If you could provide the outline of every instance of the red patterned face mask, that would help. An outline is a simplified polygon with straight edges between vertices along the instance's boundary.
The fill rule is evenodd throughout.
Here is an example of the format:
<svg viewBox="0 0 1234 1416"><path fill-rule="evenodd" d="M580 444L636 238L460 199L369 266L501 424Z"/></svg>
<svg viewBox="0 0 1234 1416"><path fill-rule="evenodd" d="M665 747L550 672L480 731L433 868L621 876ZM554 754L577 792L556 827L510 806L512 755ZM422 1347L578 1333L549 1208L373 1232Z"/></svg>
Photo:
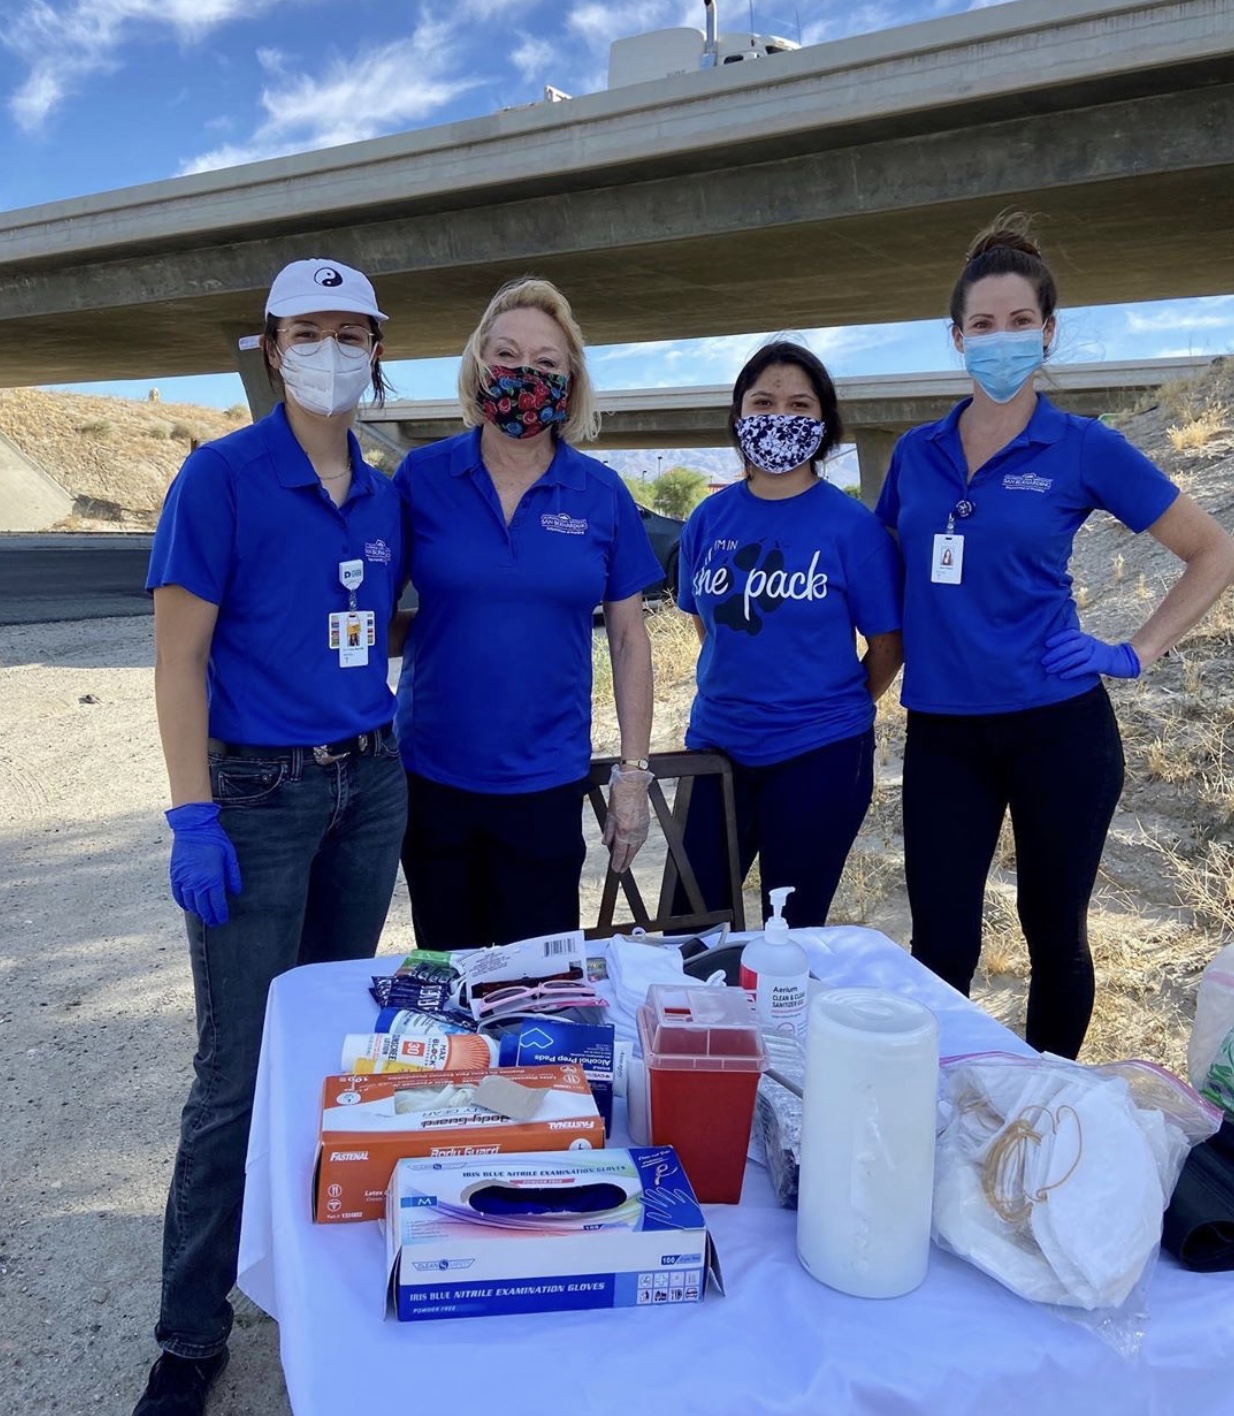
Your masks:
<svg viewBox="0 0 1234 1416"><path fill-rule="evenodd" d="M564 423L568 416L569 375L552 373L528 366L512 366L489 365L490 384L480 390L478 401L483 417L511 437L524 438L536 436L547 428Z"/></svg>

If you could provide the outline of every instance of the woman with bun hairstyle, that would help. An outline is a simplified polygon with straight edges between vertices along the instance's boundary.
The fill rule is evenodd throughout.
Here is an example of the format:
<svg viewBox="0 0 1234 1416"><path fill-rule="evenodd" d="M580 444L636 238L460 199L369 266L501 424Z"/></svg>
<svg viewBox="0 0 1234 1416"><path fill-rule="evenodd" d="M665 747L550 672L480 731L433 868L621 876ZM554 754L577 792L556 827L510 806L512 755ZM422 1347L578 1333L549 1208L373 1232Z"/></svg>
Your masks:
<svg viewBox="0 0 1234 1416"><path fill-rule="evenodd" d="M705 499L692 514L681 537L679 607L694 616L701 647L686 746L724 752L732 760L741 876L759 856L764 914L770 889L791 885L785 916L792 925L822 925L872 795L875 704L900 667L900 570L895 544L868 509L821 476L824 461L843 439L834 384L818 357L800 344L782 340L765 345L745 364L734 385L728 428L744 464L744 479ZM686 827L686 850L709 910L729 906L726 846L717 778L696 779ZM864 657L857 656L856 632L869 643Z"/></svg>
<svg viewBox="0 0 1234 1416"><path fill-rule="evenodd" d="M1035 1048L1074 1058L1083 1043L1093 1004L1094 976L1086 929L1087 910L1107 832L1123 783L1122 743L1102 678L1134 678L1171 648L1204 614L1234 576L1234 547L1222 528L1119 434L1096 420L1062 413L1034 389L1034 377L1055 341L1057 296L1054 279L1023 216L1003 217L973 241L949 305L953 340L973 381L973 392L939 422L911 430L895 447L877 515L898 534L905 565L905 674L901 699L908 711L903 787L905 853L914 956L966 995L980 956L984 888L1004 815L1009 810L1015 838L1018 912L1032 962L1025 1038ZM1098 507L1113 514L1135 533L1146 531L1183 561L1184 571L1148 620L1125 642L1108 644L1082 631L1067 569L1075 534Z"/></svg>

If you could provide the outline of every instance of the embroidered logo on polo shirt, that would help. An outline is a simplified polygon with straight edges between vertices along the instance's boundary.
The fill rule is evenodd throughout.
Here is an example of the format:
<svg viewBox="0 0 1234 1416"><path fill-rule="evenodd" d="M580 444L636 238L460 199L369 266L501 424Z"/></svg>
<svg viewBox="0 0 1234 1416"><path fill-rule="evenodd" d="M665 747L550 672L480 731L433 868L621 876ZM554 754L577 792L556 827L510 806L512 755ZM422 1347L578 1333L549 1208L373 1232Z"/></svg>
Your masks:
<svg viewBox="0 0 1234 1416"><path fill-rule="evenodd" d="M365 543L364 549L365 557L368 561L376 563L389 564L392 558L392 551L388 544L382 539L378 539L372 542Z"/></svg>
<svg viewBox="0 0 1234 1416"><path fill-rule="evenodd" d="M1052 487L1053 479L1049 478L1044 478L1033 472L1028 472L1021 474L1006 474L1003 479L1003 488L1009 490L1022 490L1040 493L1045 493Z"/></svg>
<svg viewBox="0 0 1234 1416"><path fill-rule="evenodd" d="M589 527L586 518L574 518L563 512L542 514L540 519L542 527L546 530L568 535L584 535Z"/></svg>

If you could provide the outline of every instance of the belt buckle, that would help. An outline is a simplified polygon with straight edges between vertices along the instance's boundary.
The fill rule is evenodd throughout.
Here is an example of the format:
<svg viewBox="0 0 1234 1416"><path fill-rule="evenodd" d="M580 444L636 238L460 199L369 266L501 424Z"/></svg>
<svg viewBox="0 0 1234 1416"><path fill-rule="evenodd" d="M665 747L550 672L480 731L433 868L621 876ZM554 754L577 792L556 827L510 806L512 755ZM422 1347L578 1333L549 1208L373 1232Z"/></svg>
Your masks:
<svg viewBox="0 0 1234 1416"><path fill-rule="evenodd" d="M312 752L315 763L322 766L331 765L343 760L351 754L347 751L340 753L331 753L327 744L312 747Z"/></svg>

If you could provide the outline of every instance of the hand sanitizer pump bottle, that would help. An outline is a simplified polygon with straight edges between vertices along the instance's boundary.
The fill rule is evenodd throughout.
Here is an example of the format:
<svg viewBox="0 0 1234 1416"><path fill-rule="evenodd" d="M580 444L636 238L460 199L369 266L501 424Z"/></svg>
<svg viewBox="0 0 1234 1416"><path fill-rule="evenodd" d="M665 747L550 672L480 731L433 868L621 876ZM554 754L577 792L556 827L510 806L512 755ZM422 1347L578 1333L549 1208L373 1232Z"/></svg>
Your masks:
<svg viewBox="0 0 1234 1416"><path fill-rule="evenodd" d="M753 998L763 1031L804 1038L807 1018L809 967L805 950L792 937L782 913L785 902L794 887L783 887L769 891L773 914L766 920L763 933L746 944L740 959L740 984Z"/></svg>

